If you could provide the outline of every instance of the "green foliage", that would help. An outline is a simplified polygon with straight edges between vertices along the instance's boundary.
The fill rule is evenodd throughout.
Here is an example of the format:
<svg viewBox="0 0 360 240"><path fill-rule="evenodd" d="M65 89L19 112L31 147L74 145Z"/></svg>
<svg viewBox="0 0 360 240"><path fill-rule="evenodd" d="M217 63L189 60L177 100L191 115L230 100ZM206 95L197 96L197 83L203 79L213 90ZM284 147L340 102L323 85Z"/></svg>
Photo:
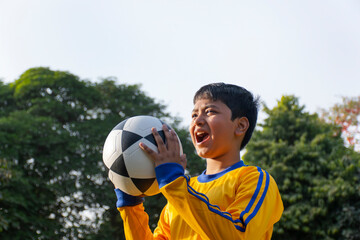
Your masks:
<svg viewBox="0 0 360 240"><path fill-rule="evenodd" d="M7 183L12 177L12 173L13 174L8 165L7 161L4 159L0 159L0 187ZM0 232L1 232L8 228L8 225L9 223L3 215L2 213L0 216ZM1 193L0 191L0 202L4 197L2 191Z"/></svg>
<svg viewBox="0 0 360 240"><path fill-rule="evenodd" d="M9 85L4 85L4 83L0 81L0 117L1 117L11 112L14 107L15 102L13 98L13 92Z"/></svg>
<svg viewBox="0 0 360 240"><path fill-rule="evenodd" d="M335 125L326 123L318 118L317 114L310 114L304 111L304 107L299 105L297 97L292 96L284 96L272 110L264 106L264 110L269 116L256 132L247 147L247 152L243 160L252 165L257 165L265 169L273 176L277 183L283 200L285 209L280 222L275 225L273 239L360 239L359 225L360 227L360 154L345 147L339 134L333 134L340 131Z"/></svg>
<svg viewBox="0 0 360 240"><path fill-rule="evenodd" d="M107 135L116 124L128 117L136 115L151 115L164 119L177 128L179 124L164 111L165 106L142 92L139 85L117 84L116 79L104 79L97 83L83 81L71 73L60 71L53 71L47 68L34 68L26 71L14 82L10 84L0 83L0 151L1 166L0 199L0 239L124 239L120 215L115 207L116 199L113 186L108 179L102 160L102 147ZM146 199L146 205L149 211L151 225L156 224L156 220L165 202L160 195ZM180 127L178 131L185 148L189 148L188 138Z"/></svg>
<svg viewBox="0 0 360 240"><path fill-rule="evenodd" d="M341 127L341 132L347 146L353 147L356 151L360 151L360 96L356 97L342 97L342 102L336 104L328 110L323 110L323 114L322 118L331 123L333 123Z"/></svg>

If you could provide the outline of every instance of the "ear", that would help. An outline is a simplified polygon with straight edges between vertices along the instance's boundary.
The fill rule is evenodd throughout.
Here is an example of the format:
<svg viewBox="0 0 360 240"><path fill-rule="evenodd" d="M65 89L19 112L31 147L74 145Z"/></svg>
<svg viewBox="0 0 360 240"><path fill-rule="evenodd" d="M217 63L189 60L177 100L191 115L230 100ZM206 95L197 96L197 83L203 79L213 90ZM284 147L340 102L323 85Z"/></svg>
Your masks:
<svg viewBox="0 0 360 240"><path fill-rule="evenodd" d="M249 122L247 118L245 117L240 117L242 118L237 118L234 120L236 124L235 135L239 136L244 135L245 135L245 134L249 127Z"/></svg>

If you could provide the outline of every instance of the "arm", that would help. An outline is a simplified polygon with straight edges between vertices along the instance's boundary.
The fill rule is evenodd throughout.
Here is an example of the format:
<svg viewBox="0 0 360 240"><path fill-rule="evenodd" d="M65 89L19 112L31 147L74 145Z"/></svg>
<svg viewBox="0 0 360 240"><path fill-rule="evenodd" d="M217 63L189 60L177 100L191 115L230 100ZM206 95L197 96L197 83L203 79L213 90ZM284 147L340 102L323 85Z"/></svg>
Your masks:
<svg viewBox="0 0 360 240"><path fill-rule="evenodd" d="M114 189L117 196L117 208L123 220L124 228L125 235L126 239L142 239L146 240L149 239L167 239L163 233L163 230L166 226L166 222L161 222L160 218L159 224L160 228L158 227L156 231L153 235L149 227L149 218L147 214L144 210L143 201L144 203L144 198L140 197L135 197L127 194L118 189Z"/></svg>
<svg viewBox="0 0 360 240"><path fill-rule="evenodd" d="M117 201L116 205L118 210L120 213L123 220L124 230L126 239L152 239L152 234L150 229L148 223L149 218L145 211L143 206L144 198L132 196L127 194L123 192L119 189L114 189L117 197Z"/></svg>

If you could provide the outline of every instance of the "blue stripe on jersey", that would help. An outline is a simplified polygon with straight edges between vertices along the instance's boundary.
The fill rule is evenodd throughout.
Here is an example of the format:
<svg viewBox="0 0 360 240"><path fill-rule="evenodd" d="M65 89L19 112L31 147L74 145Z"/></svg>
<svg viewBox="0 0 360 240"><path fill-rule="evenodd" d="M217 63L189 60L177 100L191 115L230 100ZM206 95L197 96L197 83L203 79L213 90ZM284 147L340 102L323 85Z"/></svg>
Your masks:
<svg viewBox="0 0 360 240"><path fill-rule="evenodd" d="M269 185L270 178L268 172L265 171L266 175L266 181L264 190L261 197L258 202L254 210L248 217L245 222L245 225L247 225L250 220L256 215L262 204L266 195Z"/></svg>
<svg viewBox="0 0 360 240"><path fill-rule="evenodd" d="M259 172L260 173L259 178L256 189L250 201L244 211L242 211L240 215L240 219L245 226L245 223L243 219L243 216L250 211L257 197L262 185L263 179L263 173L262 171L258 166L257 169Z"/></svg>
<svg viewBox="0 0 360 240"><path fill-rule="evenodd" d="M195 190L188 184L187 183L188 191L191 195L192 195L196 197L202 201L206 204L209 210L231 221L234 225L236 229L242 232L245 232L245 227L240 226L236 225L236 223L241 224L241 221L239 220L235 220L233 219L231 214L227 212L224 212L220 210L219 206L211 204L210 203L208 197L204 194L200 193Z"/></svg>

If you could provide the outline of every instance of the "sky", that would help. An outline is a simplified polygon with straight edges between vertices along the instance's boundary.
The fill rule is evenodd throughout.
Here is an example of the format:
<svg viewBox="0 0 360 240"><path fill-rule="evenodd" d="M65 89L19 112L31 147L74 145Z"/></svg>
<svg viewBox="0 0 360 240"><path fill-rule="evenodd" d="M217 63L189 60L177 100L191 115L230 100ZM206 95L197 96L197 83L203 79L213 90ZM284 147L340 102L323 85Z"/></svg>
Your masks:
<svg viewBox="0 0 360 240"><path fill-rule="evenodd" d="M108 77L116 77L119 84L141 84L141 88L146 94L167 105L167 111L182 118L184 125L188 125L191 119L192 99L195 92L203 85L215 82L224 82L242 86L261 98L269 107L273 107L282 95L296 95L309 112L313 112L330 107L341 100L342 96L360 96L360 1L356 0L300 0L289 1L279 0L266 1L216 0L101 0L0 0L0 78L4 83L13 82L26 70L33 67L48 67L52 70L68 71L84 80L95 81Z"/></svg>

